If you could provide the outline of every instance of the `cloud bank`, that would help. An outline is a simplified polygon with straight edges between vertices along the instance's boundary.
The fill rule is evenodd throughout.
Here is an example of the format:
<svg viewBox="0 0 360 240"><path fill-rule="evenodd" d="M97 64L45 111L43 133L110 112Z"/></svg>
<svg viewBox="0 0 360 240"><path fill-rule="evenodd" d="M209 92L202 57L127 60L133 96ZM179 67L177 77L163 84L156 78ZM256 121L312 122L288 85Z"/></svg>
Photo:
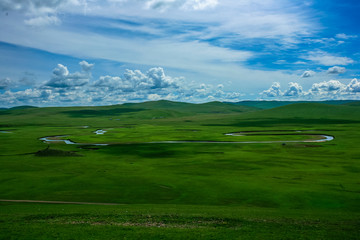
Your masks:
<svg viewBox="0 0 360 240"><path fill-rule="evenodd" d="M15 82L9 78L2 78L0 81L0 106L14 106L27 104L41 106L63 106L86 105L97 105L118 104L126 102L140 102L150 100L158 100L163 99L167 100L193 102L224 101L239 101L243 100L244 94L237 90L226 91L222 84L215 85L202 83L193 83L188 81L182 77L174 77L167 75L162 67L157 67L151 68L144 72L137 70L126 69L121 76L103 75L94 80L92 76L92 71L95 65L84 61L79 62L80 67L80 71L70 72L65 65L59 64L53 69L51 78L34 87L23 90L24 84L21 85L22 81ZM324 81L316 83L313 83L310 89L306 90L297 82L288 82L288 89L282 90L279 82L274 82L269 89L262 91L259 95L259 99L294 100L317 100L340 99L360 99L360 81L354 77L347 85L337 80ZM343 68L334 66L329 71L341 72ZM306 71L303 75L308 72L309 75L314 73L311 71Z"/></svg>
<svg viewBox="0 0 360 240"><path fill-rule="evenodd" d="M360 80L353 78L347 85L337 80L330 80L312 84L311 88L306 91L304 91L302 86L299 83L291 82L288 85L288 89L281 91L280 83L276 82L272 84L270 88L260 93L262 99L267 99L290 100L290 99L297 100L326 100L347 99L351 99L358 100L360 97Z"/></svg>
<svg viewBox="0 0 360 240"><path fill-rule="evenodd" d="M97 79L92 78L91 71L95 65L82 60L80 63L81 71L71 73L65 65L59 64L54 68L50 79L35 87L23 90L10 89L11 80L7 78L0 80L0 90L4 90L0 95L0 105L7 106L30 104L41 106L88 105L93 105L116 104L127 102L134 102L163 99L176 101L203 102L215 100L230 101L235 101L239 100L242 94L238 92L228 92L223 90L223 85L214 86L210 84L198 84L186 82L183 77L173 77L166 75L164 69L160 67L151 68L145 72L138 70L125 70L122 76L111 76L109 75L101 76Z"/></svg>

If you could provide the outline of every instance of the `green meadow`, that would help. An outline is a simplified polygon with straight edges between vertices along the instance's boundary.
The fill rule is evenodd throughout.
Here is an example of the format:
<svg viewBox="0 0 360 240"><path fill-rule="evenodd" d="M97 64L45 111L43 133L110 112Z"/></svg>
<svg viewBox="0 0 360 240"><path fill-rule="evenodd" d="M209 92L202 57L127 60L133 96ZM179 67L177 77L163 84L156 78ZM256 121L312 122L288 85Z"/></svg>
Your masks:
<svg viewBox="0 0 360 240"><path fill-rule="evenodd" d="M46 108L24 107L0 110L0 200L59 201L89 203L94 204L63 204L27 202L0 202L0 239L360 239L360 102L349 101L285 103L273 102L249 102L236 104L215 102L196 104L162 101L98 107L56 107ZM322 141L325 136L333 137L332 141ZM105 134L95 134L96 130L105 130ZM115 205L104 205L95 203L110 203ZM51 141L39 140L44 137Z"/></svg>

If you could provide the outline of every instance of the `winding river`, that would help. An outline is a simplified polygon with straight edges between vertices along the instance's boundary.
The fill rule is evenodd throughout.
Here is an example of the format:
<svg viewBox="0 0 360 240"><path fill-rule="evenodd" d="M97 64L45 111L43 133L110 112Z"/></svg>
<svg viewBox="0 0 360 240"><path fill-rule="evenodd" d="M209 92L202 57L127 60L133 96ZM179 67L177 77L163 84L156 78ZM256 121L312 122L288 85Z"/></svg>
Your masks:
<svg viewBox="0 0 360 240"><path fill-rule="evenodd" d="M174 141L164 141L142 142L148 144L155 144L166 143L170 144L179 143L200 143L223 144L250 144L273 143L315 143L331 141L335 138L329 135L317 134L307 134L305 135L317 136L321 138L319 139L297 140L270 141L195 141L184 141L180 140ZM68 139L60 139L68 136L50 136L48 137L43 137L39 139L45 143L60 143L62 142L66 144L84 145L99 146L107 146L111 144L99 143L77 143L72 141ZM251 136L251 134L246 134L241 132L239 133L227 133L224 135L230 136L234 136L238 137L245 136ZM282 134L285 135L300 135L298 134ZM138 143L125 143L128 144L140 144ZM122 144L120 143L112 143L115 144ZM270 133L266 135L271 135Z"/></svg>

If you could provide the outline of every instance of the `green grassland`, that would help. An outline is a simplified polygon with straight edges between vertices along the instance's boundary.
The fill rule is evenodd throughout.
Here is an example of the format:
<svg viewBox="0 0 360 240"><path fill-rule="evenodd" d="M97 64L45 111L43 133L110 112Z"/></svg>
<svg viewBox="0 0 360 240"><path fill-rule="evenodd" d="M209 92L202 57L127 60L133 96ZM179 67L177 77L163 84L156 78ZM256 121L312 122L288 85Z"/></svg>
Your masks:
<svg viewBox="0 0 360 240"><path fill-rule="evenodd" d="M257 106L214 102L203 104L195 104L158 101L150 102L99 107L33 108L28 106L0 111L0 199L59 201L99 203L117 203L113 206L91 205L23 203L0 202L0 239L360 239L360 102L312 103L275 104L262 103ZM56 139L67 139L80 144L66 144L62 142L43 143L39 138L59 135ZM321 135L333 136L334 140L326 142L305 142L301 141L319 139ZM98 135L93 132L100 129L105 130L106 134ZM240 136L229 136L224 134L241 132ZM166 141L191 141L182 143L170 143ZM104 147L93 144L110 144ZM266 144L262 141L276 141Z"/></svg>

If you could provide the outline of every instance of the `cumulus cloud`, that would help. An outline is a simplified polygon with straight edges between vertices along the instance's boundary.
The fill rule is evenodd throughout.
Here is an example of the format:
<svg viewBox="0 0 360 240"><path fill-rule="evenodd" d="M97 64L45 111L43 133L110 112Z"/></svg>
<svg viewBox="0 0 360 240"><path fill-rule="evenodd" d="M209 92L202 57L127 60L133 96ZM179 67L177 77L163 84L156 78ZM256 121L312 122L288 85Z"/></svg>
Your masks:
<svg viewBox="0 0 360 240"><path fill-rule="evenodd" d="M6 106L12 105L31 104L38 104L45 103L51 101L56 97L57 93L53 93L51 90L47 89L27 89L23 91L13 92L9 90L2 94L0 94L0 103L6 103L5 107Z"/></svg>
<svg viewBox="0 0 360 240"><path fill-rule="evenodd" d="M359 93L360 91L360 81L359 81L355 78L353 79L352 80L348 85L347 84L346 91L347 91L351 93Z"/></svg>
<svg viewBox="0 0 360 240"><path fill-rule="evenodd" d="M95 64L91 64L83 60L84 61L82 61L79 63L82 69L82 71L87 72L89 72L93 69L94 65Z"/></svg>
<svg viewBox="0 0 360 240"><path fill-rule="evenodd" d="M297 83L293 82L290 82L289 84L289 88L284 92L281 91L281 88L280 83L276 82L274 82L269 89L264 91L260 93L261 96L267 98L284 97L299 97L303 95L303 90L301 85Z"/></svg>
<svg viewBox="0 0 360 240"><path fill-rule="evenodd" d="M333 80L314 83L306 92L303 88L299 83L290 82L287 90L283 92L280 89L280 84L276 83L272 85L270 89L263 91L260 95L264 98L271 98L276 97L279 99L285 99L308 100L317 100L340 99L353 99L357 100L360 99L360 81L356 78L351 80L349 84L345 84L337 80Z"/></svg>
<svg viewBox="0 0 360 240"><path fill-rule="evenodd" d="M120 90L123 92L131 92L143 90L157 89L174 88L178 88L178 82L182 80L181 78L173 78L166 75L163 68L159 67L150 69L145 73L143 73L139 70L131 70L127 69L124 74L124 77L122 78L118 76L102 76L93 84L95 87L99 87L106 88L110 90Z"/></svg>
<svg viewBox="0 0 360 240"><path fill-rule="evenodd" d="M292 96L296 97L301 96L303 92L302 87L300 84L294 82L290 82L289 85L289 89L286 91L285 91L283 95L286 96Z"/></svg>
<svg viewBox="0 0 360 240"><path fill-rule="evenodd" d="M261 94L262 96L269 97L275 97L282 96L283 94L280 89L280 87L281 87L279 82L274 82L271 87L267 90L264 90Z"/></svg>
<svg viewBox="0 0 360 240"><path fill-rule="evenodd" d="M147 73L147 74L149 81L153 88L160 88L175 87L177 86L175 80L170 77L166 76L163 69L159 67L157 68L151 68Z"/></svg>
<svg viewBox="0 0 360 240"><path fill-rule="evenodd" d="M91 76L90 71L92 67L92 64L88 64L87 62L83 61L78 64L80 64L82 68L82 72L69 73L67 67L61 64L58 64L56 68L53 71L53 77L47 82L46 82L44 86L56 88L67 88L81 86L86 85L89 81Z"/></svg>
<svg viewBox="0 0 360 240"><path fill-rule="evenodd" d="M107 88L112 90L120 88L130 88L130 85L127 86L125 85L123 80L119 77L114 77L110 76L106 75L108 76L102 76L92 85L95 87L103 88Z"/></svg>
<svg viewBox="0 0 360 240"><path fill-rule="evenodd" d="M314 52L308 52L310 53L306 56L304 56L301 58L312 61L318 64L320 64L326 66L343 65L347 65L351 64L355 62L353 59L347 57L343 57L335 56L325 52L321 51L318 51Z"/></svg>
<svg viewBox="0 0 360 240"><path fill-rule="evenodd" d="M341 74L346 72L346 71L345 67L334 66L334 67L329 68L327 71L328 74Z"/></svg>
<svg viewBox="0 0 360 240"><path fill-rule="evenodd" d="M325 81L318 83L314 83L312 86L311 91L314 92L338 92L344 89L345 85L340 82L340 81L335 80L331 80L329 81Z"/></svg>
<svg viewBox="0 0 360 240"><path fill-rule="evenodd" d="M315 75L315 72L310 70L306 71L305 70L301 76L301 78L309 78Z"/></svg>

